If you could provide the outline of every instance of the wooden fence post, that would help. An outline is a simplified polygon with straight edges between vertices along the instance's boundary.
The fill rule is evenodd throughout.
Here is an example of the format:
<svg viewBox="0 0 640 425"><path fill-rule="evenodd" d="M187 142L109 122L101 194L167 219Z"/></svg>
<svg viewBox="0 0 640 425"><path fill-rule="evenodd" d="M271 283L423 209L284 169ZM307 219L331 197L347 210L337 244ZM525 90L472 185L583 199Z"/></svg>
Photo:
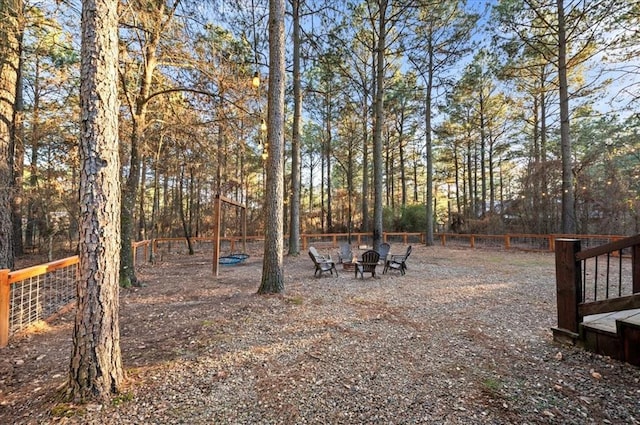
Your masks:
<svg viewBox="0 0 640 425"><path fill-rule="evenodd" d="M10 285L8 280L8 276L10 271L9 269L2 269L0 272L0 348L7 346L8 342L10 323L9 324L10 316Z"/></svg>
<svg viewBox="0 0 640 425"><path fill-rule="evenodd" d="M133 265L134 271L136 268L136 260L137 255L138 247L137 243L132 241L131 244L133 256Z"/></svg>
<svg viewBox="0 0 640 425"><path fill-rule="evenodd" d="M555 239L556 267L556 282L558 326L553 329L554 339L561 342L569 342L574 343L578 336L580 319L578 312L578 305L582 298L582 283L581 262L576 259L576 254L581 250L581 244L579 239Z"/></svg>

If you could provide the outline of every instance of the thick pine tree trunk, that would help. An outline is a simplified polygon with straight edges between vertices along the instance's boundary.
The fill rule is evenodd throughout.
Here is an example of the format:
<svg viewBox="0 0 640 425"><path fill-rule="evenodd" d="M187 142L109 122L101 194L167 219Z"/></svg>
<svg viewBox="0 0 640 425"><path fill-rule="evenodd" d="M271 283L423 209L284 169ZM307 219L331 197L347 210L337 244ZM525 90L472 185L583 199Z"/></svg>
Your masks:
<svg viewBox="0 0 640 425"><path fill-rule="evenodd" d="M268 293L280 293L284 291L283 248L283 195L284 147L284 121L285 49L284 21L285 9L283 0L269 0L269 42L270 48L269 67L270 71L268 97L268 153L266 176L265 222L265 236L262 280L258 292L263 294Z"/></svg>
<svg viewBox="0 0 640 425"><path fill-rule="evenodd" d="M24 18L22 1L19 1L17 6L19 15L19 25L17 37L18 41L18 48L19 64L17 72L16 85L16 95L13 128L14 165L13 163L14 177L13 185L14 193L12 204L13 240L14 256L21 256L24 252L24 246L22 236L22 216L23 198L24 194L22 188L24 165L24 102L22 86L23 54Z"/></svg>
<svg viewBox="0 0 640 425"><path fill-rule="evenodd" d="M12 209L14 193L14 180L13 175L16 97L19 72L20 44L22 1L18 0L2 0L0 4L0 269L14 267L14 251Z"/></svg>
<svg viewBox="0 0 640 425"><path fill-rule="evenodd" d="M80 154L81 170L80 193L80 213L79 276L77 288L77 306L73 336L73 350L70 363L69 386L69 396L73 401L106 400L119 390L124 378L121 360L118 309L120 236L119 220L120 216L120 165L118 145L118 108L117 73L118 37L117 0L83 1L82 14L81 106L81 137Z"/></svg>

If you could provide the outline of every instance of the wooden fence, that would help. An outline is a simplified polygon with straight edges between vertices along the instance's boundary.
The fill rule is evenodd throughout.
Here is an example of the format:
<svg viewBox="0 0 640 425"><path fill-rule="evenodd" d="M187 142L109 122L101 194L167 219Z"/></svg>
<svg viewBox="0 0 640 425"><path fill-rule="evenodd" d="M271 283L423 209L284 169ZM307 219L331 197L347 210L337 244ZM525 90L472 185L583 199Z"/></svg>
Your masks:
<svg viewBox="0 0 640 425"><path fill-rule="evenodd" d="M37 322L49 318L66 305L75 300L78 262L78 257L74 256L61 260L16 271L0 270L0 347L7 346L9 335L22 331ZM595 235L535 235L525 234L491 235L442 233L435 236L442 246L490 249L515 249L533 251L554 251L556 238L580 238L584 248L620 240L623 236ZM338 248L343 243L361 246L372 246L372 235L368 233L330 233L328 234L301 234L302 249L306 250L311 246ZM150 259L151 252L157 253L162 245L170 251L173 246L186 247L185 238L158 238L133 243L134 263L136 267ZM382 237L384 242L408 245L425 243L425 233L385 232ZM231 252L245 252L247 244L252 244L256 250L263 240L264 236L232 236L219 239L227 243ZM213 239L205 237L191 238L202 249L213 249Z"/></svg>
<svg viewBox="0 0 640 425"><path fill-rule="evenodd" d="M499 235L477 234L438 233L434 235L434 240L442 246L475 248L555 252L555 239L564 238L576 238L582 240L583 246L588 247L597 246L622 239L625 236L611 235L568 235L550 234L546 235L528 234L511 234ZM331 233L327 234L301 234L302 244L302 249L306 250L309 246L336 247L343 243L349 243L357 245L372 245L372 237L370 233ZM425 244L425 233L386 232L383 235L383 242L409 244Z"/></svg>
<svg viewBox="0 0 640 425"><path fill-rule="evenodd" d="M78 272L79 256L73 256L64 259L15 271L4 269L0 270L0 347L5 347L8 343L9 336L27 329L37 323L48 319L65 307L75 301ZM135 264L148 257L148 252L151 240L132 243L134 260Z"/></svg>

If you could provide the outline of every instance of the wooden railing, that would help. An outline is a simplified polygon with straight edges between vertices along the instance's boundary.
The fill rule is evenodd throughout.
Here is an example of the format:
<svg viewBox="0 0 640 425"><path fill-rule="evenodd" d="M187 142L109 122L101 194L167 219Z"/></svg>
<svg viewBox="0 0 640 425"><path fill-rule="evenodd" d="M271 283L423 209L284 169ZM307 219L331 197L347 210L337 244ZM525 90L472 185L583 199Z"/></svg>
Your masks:
<svg viewBox="0 0 640 425"><path fill-rule="evenodd" d="M556 263L556 275L558 326L554 330L554 339L561 341L573 341L579 336L579 326L585 316L629 309L640 308L640 234L585 250L581 250L581 239L555 239ZM624 260L629 263L625 268Z"/></svg>
<svg viewBox="0 0 640 425"><path fill-rule="evenodd" d="M13 271L5 269L0 270L0 347L6 347L10 335L24 330L38 322L48 319L75 300L79 259L77 255L44 264ZM148 258L148 250L151 240L136 242L132 243L134 264L138 263L140 254L144 253L144 258Z"/></svg>

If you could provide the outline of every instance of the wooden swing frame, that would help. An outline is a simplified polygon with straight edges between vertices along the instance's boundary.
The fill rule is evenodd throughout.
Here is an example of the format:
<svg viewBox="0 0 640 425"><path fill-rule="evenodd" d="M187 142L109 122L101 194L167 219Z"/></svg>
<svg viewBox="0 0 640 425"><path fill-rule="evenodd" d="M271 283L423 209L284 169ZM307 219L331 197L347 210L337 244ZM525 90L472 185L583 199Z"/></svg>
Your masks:
<svg viewBox="0 0 640 425"><path fill-rule="evenodd" d="M217 194L214 200L213 243L213 263L212 270L215 277L219 275L220 243L221 211L222 203L225 203L241 209L242 243L242 249L245 254L246 252L246 239L247 227L246 206L238 202Z"/></svg>

